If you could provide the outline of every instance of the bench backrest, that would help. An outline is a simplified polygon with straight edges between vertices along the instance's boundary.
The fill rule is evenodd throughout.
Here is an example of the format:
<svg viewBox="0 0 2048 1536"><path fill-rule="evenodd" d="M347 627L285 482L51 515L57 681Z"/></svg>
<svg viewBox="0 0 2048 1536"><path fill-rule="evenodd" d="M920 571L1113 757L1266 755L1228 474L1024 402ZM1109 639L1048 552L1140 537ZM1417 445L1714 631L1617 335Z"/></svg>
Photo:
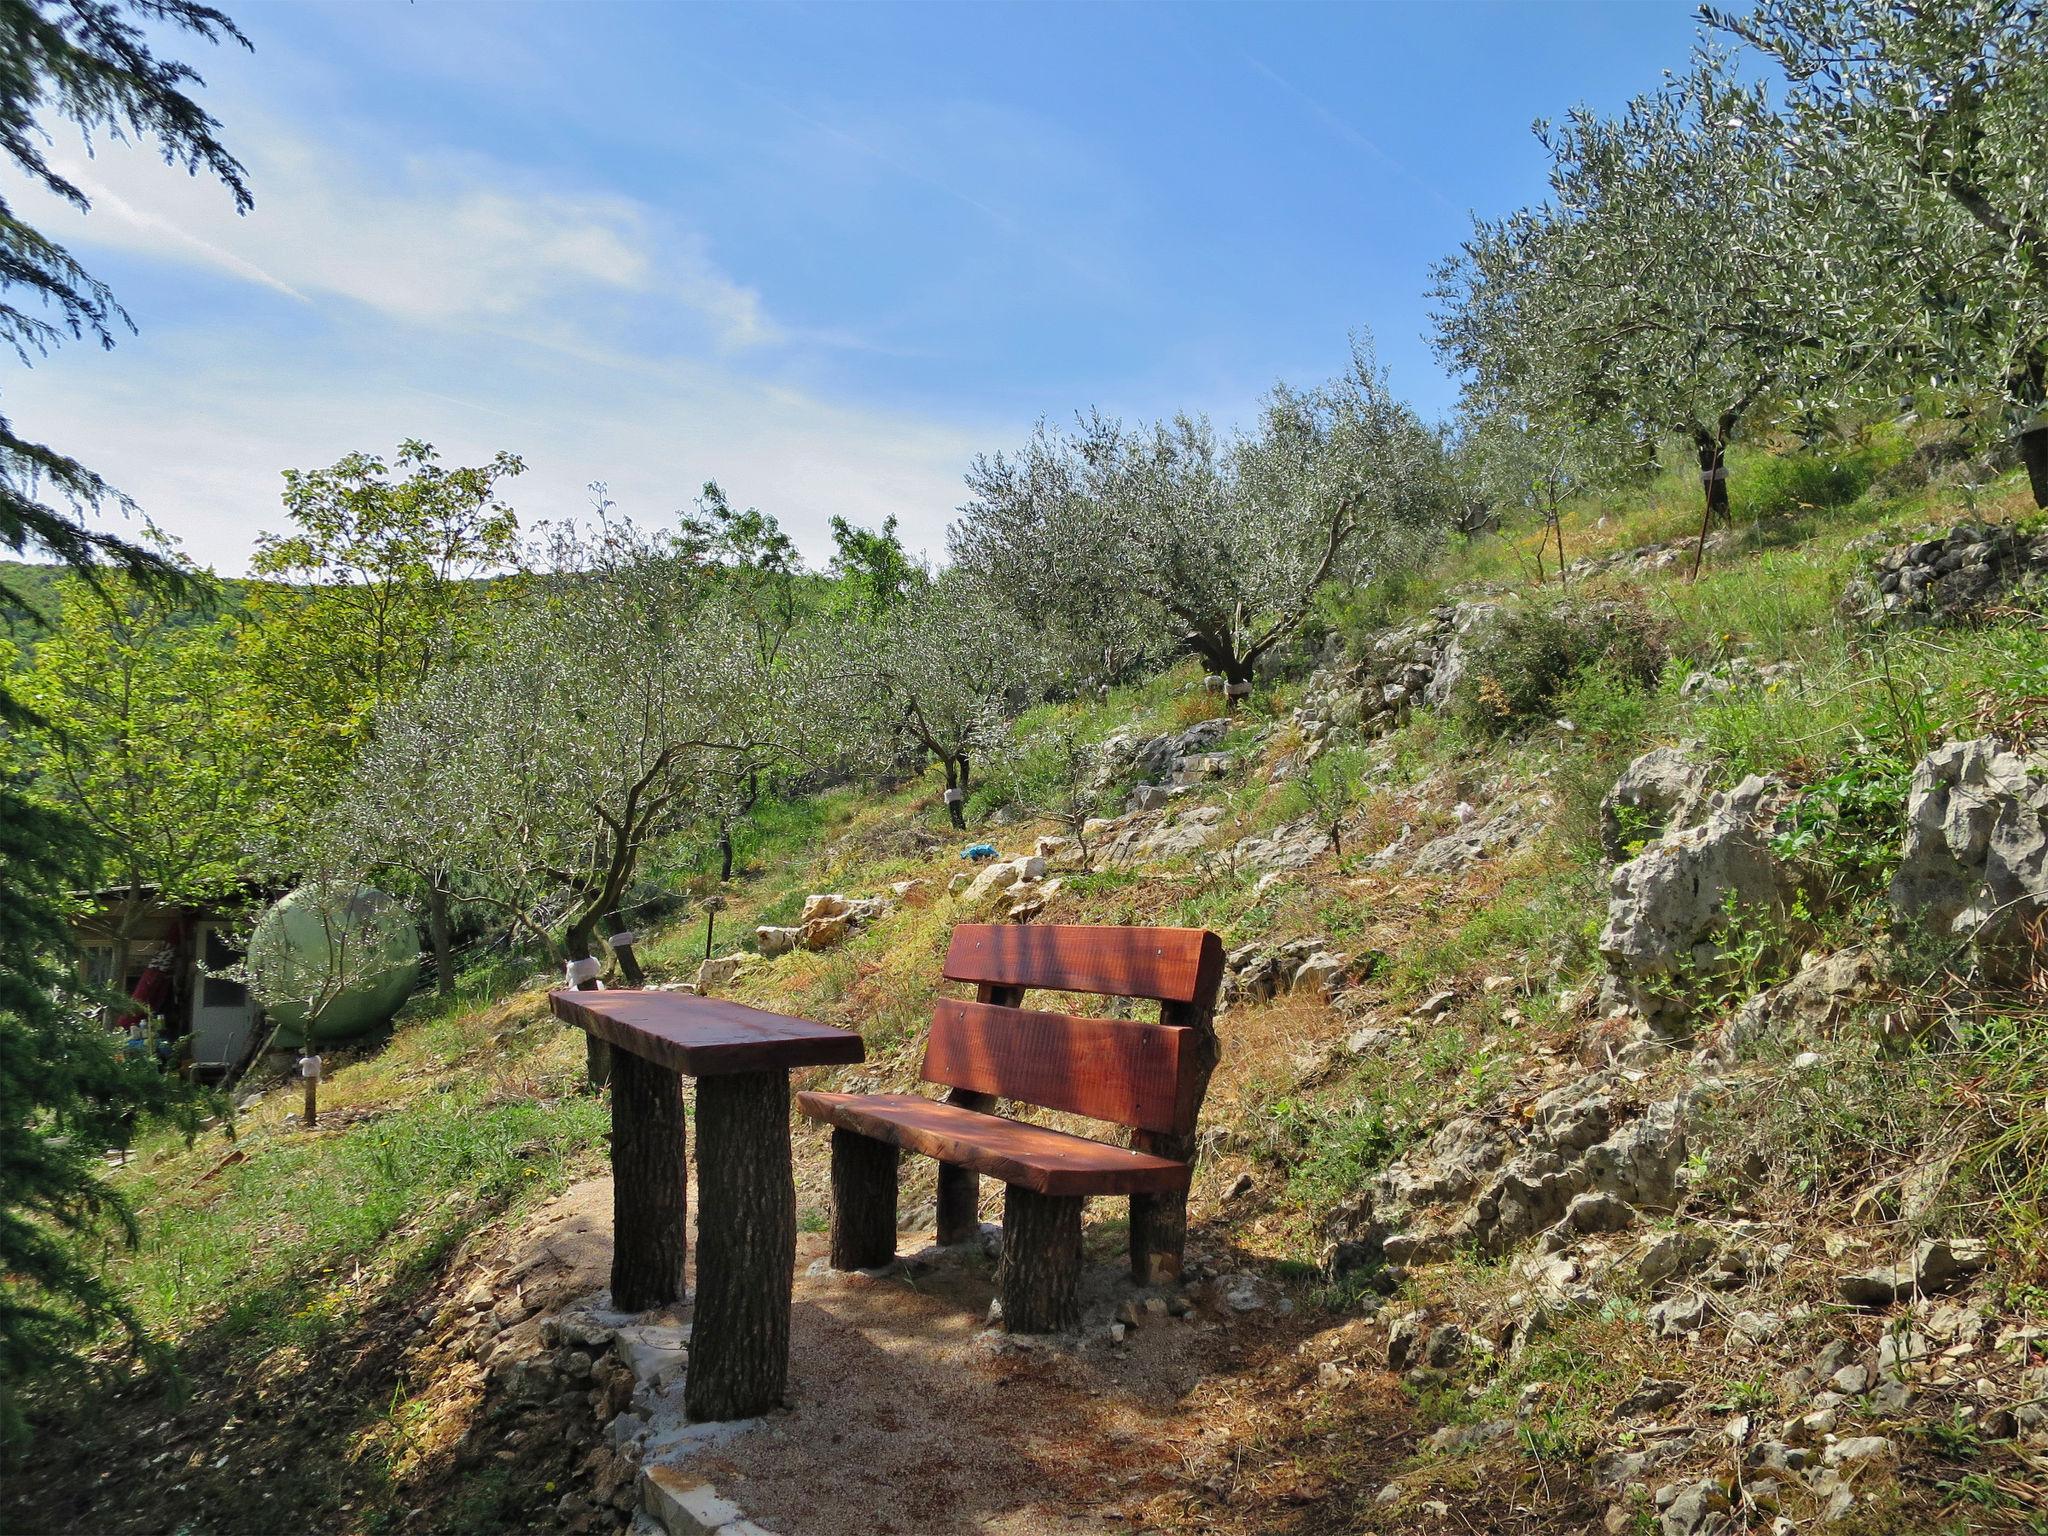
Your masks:
<svg viewBox="0 0 2048 1536"><path fill-rule="evenodd" d="M975 984L977 1001L942 1000L936 1007L921 1077L968 1093L1015 1100L1167 1135L1191 1134L1213 1052L1203 1056L1224 966L1221 942L1214 934L1198 929L1030 925L963 925L955 929L944 969L946 979ZM1024 992L1035 988L1158 1000L1161 1022L1081 1017L1016 1007Z"/></svg>

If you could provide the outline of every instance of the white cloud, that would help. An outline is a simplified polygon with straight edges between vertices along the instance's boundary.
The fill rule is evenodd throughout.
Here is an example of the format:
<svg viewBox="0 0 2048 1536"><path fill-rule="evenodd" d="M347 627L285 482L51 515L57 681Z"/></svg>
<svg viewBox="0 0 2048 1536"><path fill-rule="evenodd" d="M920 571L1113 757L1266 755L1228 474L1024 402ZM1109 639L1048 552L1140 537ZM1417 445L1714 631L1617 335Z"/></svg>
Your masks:
<svg viewBox="0 0 2048 1536"><path fill-rule="evenodd" d="M497 343L355 345L327 357L235 357L233 340L183 332L108 352L75 348L13 381L7 396L17 429L76 453L184 542L191 555L228 573L241 572L257 531L282 527L280 471L324 465L355 449L389 452L405 436L435 442L448 462L475 464L502 447L524 455L529 472L509 486L510 499L528 522L586 513L589 482L603 480L621 509L644 521L660 521L692 502L705 479L718 479L735 499L774 513L813 560L830 553L829 518L836 513L870 526L897 515L908 543L942 555L945 526L962 497L961 472L976 450L1018 435L1015 426L959 428L896 412L834 403L783 384L748 379L718 365L636 363Z"/></svg>
<svg viewBox="0 0 2048 1536"><path fill-rule="evenodd" d="M829 553L832 514L871 525L895 515L911 545L940 554L967 460L977 448L1016 437L1016 424L966 425L829 397L805 382L820 351L858 343L779 325L759 291L721 270L704 238L653 207L599 190L565 190L473 156L427 153L381 159L360 134L345 137L355 159L244 108L233 113L258 208L242 219L219 186L170 172L156 158L120 146L62 163L95 201L91 215L24 195L22 212L88 260L109 249L228 276L247 290L205 294L203 311L167 313L132 276L121 284L143 332L110 354L80 346L3 381L16 428L79 456L215 569L241 573L257 532L281 527L280 471L326 465L355 449L387 453L408 436L435 442L448 463L481 463L501 447L522 454L530 468L508 491L526 522L587 513L589 482L602 479L621 510L655 522L690 504L707 478L777 516L813 560ZM640 339L652 317L660 352Z"/></svg>
<svg viewBox="0 0 2048 1536"><path fill-rule="evenodd" d="M30 220L69 243L126 250L214 269L307 301L336 296L411 324L454 328L546 318L581 300L610 295L650 295L696 314L714 344L732 350L781 339L759 293L719 270L701 234L666 229L653 210L623 196L556 189L501 165L453 154L415 154L352 160L245 110L236 114L257 208L238 217L222 189L209 181L172 173L149 151L112 143L92 158L67 144L52 162L85 190L95 206L87 216L45 195L26 198Z"/></svg>

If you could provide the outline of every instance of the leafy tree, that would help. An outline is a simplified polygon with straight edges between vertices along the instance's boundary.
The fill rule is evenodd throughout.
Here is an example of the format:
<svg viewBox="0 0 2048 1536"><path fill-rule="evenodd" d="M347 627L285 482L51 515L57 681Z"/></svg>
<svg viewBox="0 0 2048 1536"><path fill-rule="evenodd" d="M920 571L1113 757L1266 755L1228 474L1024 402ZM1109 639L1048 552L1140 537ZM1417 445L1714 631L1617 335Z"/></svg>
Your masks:
<svg viewBox="0 0 2048 1536"><path fill-rule="evenodd" d="M1838 235L1811 291L1810 301L1855 348L1880 353L1934 395L1988 396L2018 435L2036 505L2048 508L2048 178L2041 173L2042 145L2048 142L2048 10L2035 0L1970 0L1966 3L1909 4L1896 0L1769 0L1746 17L1707 9L1708 22L1753 44L1783 67L1792 84L1786 101L1793 153L1825 179L1850 212L1821 226ZM1856 260L1874 247L1879 260Z"/></svg>
<svg viewBox="0 0 2048 1536"><path fill-rule="evenodd" d="M89 861L90 839L76 818L32 798L9 776L0 777L0 1274L7 1276L0 1306L0 1443L22 1435L21 1385L112 1324L144 1343L138 1320L97 1272L81 1239L109 1221L132 1240L135 1228L117 1189L102 1178L95 1157L119 1115L167 1103L165 1079L122 1061L89 1010L67 994L69 939L63 899ZM216 137L217 123L187 92L198 80L189 65L156 56L147 33L247 42L221 12L182 0L6 0L0 11L7 47L0 51L0 151L30 180L84 210L90 203L82 189L51 167L44 154L54 123L156 143L168 161L221 180L241 210L251 203L239 166ZM57 449L21 438L0 417L0 547L55 559L89 581L113 566L140 580L177 586L179 576L156 551L85 522L91 512L129 505L102 477ZM128 318L103 284L0 200L0 333L25 362L71 336L111 345ZM17 732L33 720L0 679L0 731ZM20 609L18 595L0 583L0 611Z"/></svg>
<svg viewBox="0 0 2048 1536"><path fill-rule="evenodd" d="M248 41L218 9L183 0L7 0L0 14L9 46L0 54L0 150L33 183L86 212L91 204L84 190L48 163L49 122L67 119L89 138L96 133L157 144L167 163L214 176L228 189L239 212L253 205L241 168L216 136L219 125L186 91L200 80L191 66L153 54L143 24L212 41ZM20 438L0 417L0 544L16 553L43 553L86 575L111 565L139 579L176 582L175 572L148 547L86 524L86 514L131 503L96 474L58 450ZM25 223L0 198L0 337L25 362L67 339L91 338L109 349L131 321L106 285L94 278L61 246ZM14 600L0 587L0 603Z"/></svg>
<svg viewBox="0 0 2048 1536"><path fill-rule="evenodd" d="M954 827L965 829L964 803L971 792L973 765L986 760L1006 739L1010 720L1042 682L1041 652L1033 634L998 589L978 574L963 568L949 568L925 579L891 611L867 655L869 681L863 690L871 709L872 735L886 754L906 748L937 761L945 774L947 812Z"/></svg>
<svg viewBox="0 0 2048 1536"><path fill-rule="evenodd" d="M800 757L811 744L803 725L813 714L800 700L816 666L807 635L791 636L774 668L763 666L749 615L728 586L708 575L689 537L644 533L628 521L607 519L593 532L553 528L536 551L538 570L527 593L496 611L492 647L434 672L411 695L385 708L335 816L352 819L365 858L410 861L438 888L500 910L510 925L577 962L593 956L595 937L618 930L644 853L655 842L704 825L719 810L718 792L768 762Z"/></svg>
<svg viewBox="0 0 2048 1536"><path fill-rule="evenodd" d="M1333 851L1341 857L1344 825L1355 808L1368 797L1368 779L1371 766L1363 750L1353 747L1326 751L1301 767L1288 781L1290 797L1326 836Z"/></svg>
<svg viewBox="0 0 2048 1536"><path fill-rule="evenodd" d="M729 590L736 610L751 633L755 665L764 672L773 672L803 613L804 570L800 554L775 517L753 508L736 510L716 482L705 483L696 515L680 519L678 541L712 566ZM732 878L735 854L734 832L760 802L764 761L746 765L744 772L719 786L715 799L721 882Z"/></svg>
<svg viewBox="0 0 2048 1536"><path fill-rule="evenodd" d="M516 554L518 518L499 498L500 485L524 469L518 457L501 451L488 465L445 469L432 445L408 439L392 463L356 452L323 470L286 470L284 501L292 532L260 535L251 570L280 584L258 587L251 595L250 679L271 707L273 748L288 762L301 811L318 803L354 753L376 709L415 688L437 661L462 652L493 593L484 578Z"/></svg>
<svg viewBox="0 0 2048 1536"><path fill-rule="evenodd" d="M897 519L891 515L877 531L860 527L835 514L829 522L836 549L829 570L840 586L842 610L867 621L878 620L901 602L920 584L924 572L906 552L897 531Z"/></svg>
<svg viewBox="0 0 2048 1536"><path fill-rule="evenodd" d="M1662 91L1633 99L1618 119L1575 108L1560 125L1538 123L1537 134L1553 158L1551 202L1497 221L1480 220L1460 255L1437 269L1436 343L1440 357L1466 373L1468 409L1684 437L1694 450L1703 488L1702 546L1712 522L1729 518L1726 450L1763 406L1830 376L1839 363L1822 345L1809 304L1816 230L1825 218L1825 190L1795 173L1762 87L1741 83L1721 56L1703 55Z"/></svg>
<svg viewBox="0 0 2048 1536"><path fill-rule="evenodd" d="M22 741L38 794L77 816L95 836L91 881L127 890L114 915L119 953L115 975L127 974L126 946L135 921L147 908L147 892L172 905L217 898L235 889L248 869L247 832L263 790L259 727L241 684L233 626L225 620L202 622L159 590L124 576L109 576L96 592L81 581L64 590L54 631L40 642L19 682L19 697L38 717Z"/></svg>
<svg viewBox="0 0 2048 1536"><path fill-rule="evenodd" d="M1132 599L1127 583L1120 579L1125 556L1116 522L1102 511L1108 478L1125 445L1118 425L1092 414L1081 419L1072 435L1062 435L1040 422L1031 439L1016 453L977 457L967 477L970 500L948 534L953 563L977 571L990 589L1000 591L1038 634L1060 677L1071 683L1126 681L1164 654L1170 641L1155 607Z"/></svg>
<svg viewBox="0 0 2048 1536"><path fill-rule="evenodd" d="M1183 417L1137 432L1088 416L1071 442L1041 431L1018 460L979 460L968 478L973 497L954 533L955 553L1019 590L1027 617L1065 604L1086 615L1135 610L1223 675L1233 698L1247 691L1255 666L1298 629L1326 581L1362 579L1411 562L1442 527L1449 506L1441 443L1388 389L1367 342L1359 341L1348 374L1312 392L1275 387L1255 433L1225 441L1204 421Z"/></svg>
<svg viewBox="0 0 2048 1536"><path fill-rule="evenodd" d="M1513 511L1537 519L1545 537L1537 546L1535 576L1539 585L1547 580L1546 549L1555 549L1555 575L1560 585L1568 585L1569 557L1566 548L1562 514L1567 502L1587 491L1613 471L1619 447L1598 426L1574 425L1544 415L1495 413L1468 424L1453 458L1472 503L1498 519Z"/></svg>

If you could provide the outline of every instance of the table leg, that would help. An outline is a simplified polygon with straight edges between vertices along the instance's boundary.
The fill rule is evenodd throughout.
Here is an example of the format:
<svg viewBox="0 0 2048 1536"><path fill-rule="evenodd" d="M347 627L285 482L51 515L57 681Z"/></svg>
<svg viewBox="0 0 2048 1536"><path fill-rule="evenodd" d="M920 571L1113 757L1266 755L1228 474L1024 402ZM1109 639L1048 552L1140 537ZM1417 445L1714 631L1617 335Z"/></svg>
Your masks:
<svg viewBox="0 0 2048 1536"><path fill-rule="evenodd" d="M682 1296L687 1234L687 1147L681 1083L678 1074L627 1051L613 1053L611 1077L612 1157L614 1184L614 1253L611 1281L613 1304L622 1312L639 1312L673 1303Z"/></svg>
<svg viewBox="0 0 2048 1536"><path fill-rule="evenodd" d="M790 1092L786 1069L701 1077L697 1086L697 1152L699 1163L699 1212L697 1286L686 1394L687 1413L694 1420L727 1420L755 1416L781 1403L787 1380L796 1223L790 1140Z"/></svg>

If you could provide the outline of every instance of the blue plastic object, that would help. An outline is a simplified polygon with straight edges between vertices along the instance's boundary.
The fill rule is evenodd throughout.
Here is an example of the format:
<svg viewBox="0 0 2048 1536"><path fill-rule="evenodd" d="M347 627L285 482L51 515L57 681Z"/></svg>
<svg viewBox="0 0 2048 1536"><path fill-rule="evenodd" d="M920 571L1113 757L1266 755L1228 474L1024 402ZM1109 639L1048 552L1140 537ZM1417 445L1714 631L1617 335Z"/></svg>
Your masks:
<svg viewBox="0 0 2048 1536"><path fill-rule="evenodd" d="M980 842L969 845L963 851L960 857L978 862L994 858L998 852L994 844L987 842Z"/></svg>

